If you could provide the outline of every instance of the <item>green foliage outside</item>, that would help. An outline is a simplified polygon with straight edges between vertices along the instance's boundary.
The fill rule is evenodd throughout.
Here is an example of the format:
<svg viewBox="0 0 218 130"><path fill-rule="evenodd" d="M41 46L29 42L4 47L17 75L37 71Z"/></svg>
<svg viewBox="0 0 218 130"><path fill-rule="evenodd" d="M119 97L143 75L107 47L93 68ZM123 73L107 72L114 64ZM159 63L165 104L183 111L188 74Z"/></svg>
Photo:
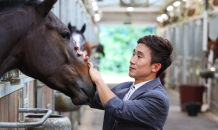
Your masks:
<svg viewBox="0 0 218 130"><path fill-rule="evenodd" d="M113 26L115 25L105 26L101 25L100 27L99 25L99 39L100 43L104 46L105 57L102 57L100 61L99 70L102 75L113 76L127 76L129 71L130 60L132 56L133 52L133 50L137 45L137 40L142 37L146 35L154 35L154 28L148 28L144 26Z"/></svg>

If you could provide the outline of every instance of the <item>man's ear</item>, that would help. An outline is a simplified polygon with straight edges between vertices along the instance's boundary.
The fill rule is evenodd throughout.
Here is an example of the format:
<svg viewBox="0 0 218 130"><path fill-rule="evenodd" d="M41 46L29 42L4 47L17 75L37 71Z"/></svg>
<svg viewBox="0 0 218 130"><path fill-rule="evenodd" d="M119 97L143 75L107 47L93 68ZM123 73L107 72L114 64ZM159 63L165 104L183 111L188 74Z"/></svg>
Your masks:
<svg viewBox="0 0 218 130"><path fill-rule="evenodd" d="M159 63L153 63L151 67L151 71L155 73L156 73L161 69L162 65Z"/></svg>
<svg viewBox="0 0 218 130"><path fill-rule="evenodd" d="M37 5L36 7L36 11L43 17L47 16L48 12L49 13L53 6L57 1L58 0L44 0L44 1Z"/></svg>

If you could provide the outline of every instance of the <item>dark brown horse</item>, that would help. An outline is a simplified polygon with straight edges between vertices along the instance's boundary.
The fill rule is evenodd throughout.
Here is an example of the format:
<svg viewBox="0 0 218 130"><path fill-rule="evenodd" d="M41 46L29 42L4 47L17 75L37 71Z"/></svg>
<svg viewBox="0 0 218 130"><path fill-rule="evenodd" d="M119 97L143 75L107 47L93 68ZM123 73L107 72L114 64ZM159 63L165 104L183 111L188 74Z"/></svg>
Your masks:
<svg viewBox="0 0 218 130"><path fill-rule="evenodd" d="M207 43L208 53L207 55L208 59L208 64L209 62L212 66L213 65L215 61L218 57L218 38L217 40L213 40L209 38L208 39L208 45Z"/></svg>
<svg viewBox="0 0 218 130"><path fill-rule="evenodd" d="M44 0L43 2L36 0L0 0L0 77L9 70L17 68L21 70L25 74L41 81L51 88L61 91L72 99L73 103L77 105L81 104L85 104L89 102L94 96L95 90L95 86L92 82L90 77L88 73L88 66L82 58L77 54L75 46L70 38L70 32L67 26L62 23L50 10L56 2L58 0Z"/></svg>

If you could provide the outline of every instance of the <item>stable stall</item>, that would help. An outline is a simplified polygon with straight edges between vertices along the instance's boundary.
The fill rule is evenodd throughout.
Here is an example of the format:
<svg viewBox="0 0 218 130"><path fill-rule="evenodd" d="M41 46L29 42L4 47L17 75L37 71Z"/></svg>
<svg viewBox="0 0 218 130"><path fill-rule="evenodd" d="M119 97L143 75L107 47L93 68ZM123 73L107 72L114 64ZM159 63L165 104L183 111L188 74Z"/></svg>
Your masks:
<svg viewBox="0 0 218 130"><path fill-rule="evenodd" d="M172 10L167 10L167 7L174 3L171 0L161 12L167 14L167 19L162 19L162 22L159 18L160 25L158 28L160 31L160 35L170 40L174 46L174 61L172 66L167 71L167 75L165 80L168 88L174 88L178 90L182 85L199 86L204 85L205 89L201 94L204 97L197 100L199 101L188 101L191 102L197 102L209 104L210 108L214 113L218 114L218 109L217 91L216 82L217 78L210 78L205 83L205 78L200 75L201 70L206 68L210 70L211 65L208 65L208 58L206 55L208 51L207 46L207 41L209 36L212 39L216 39L218 35L217 30L217 9L216 0L211 0L206 4L204 0L200 1L190 0L186 2L180 1L182 3L177 7ZM191 92L187 88L186 92ZM183 111L184 104L180 104L183 105L182 109ZM195 87L196 91L197 93L197 87Z"/></svg>

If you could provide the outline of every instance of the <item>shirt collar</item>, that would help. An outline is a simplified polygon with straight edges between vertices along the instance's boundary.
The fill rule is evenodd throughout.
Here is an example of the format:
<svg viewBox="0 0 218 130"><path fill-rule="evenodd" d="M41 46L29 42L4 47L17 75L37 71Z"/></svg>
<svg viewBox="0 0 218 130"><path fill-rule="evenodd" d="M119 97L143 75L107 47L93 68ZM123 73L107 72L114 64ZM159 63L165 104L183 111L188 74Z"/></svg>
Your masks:
<svg viewBox="0 0 218 130"><path fill-rule="evenodd" d="M143 85L149 82L150 81L152 80L149 80L147 81L136 84L133 83L132 87L136 86L135 87L134 89L137 89Z"/></svg>

